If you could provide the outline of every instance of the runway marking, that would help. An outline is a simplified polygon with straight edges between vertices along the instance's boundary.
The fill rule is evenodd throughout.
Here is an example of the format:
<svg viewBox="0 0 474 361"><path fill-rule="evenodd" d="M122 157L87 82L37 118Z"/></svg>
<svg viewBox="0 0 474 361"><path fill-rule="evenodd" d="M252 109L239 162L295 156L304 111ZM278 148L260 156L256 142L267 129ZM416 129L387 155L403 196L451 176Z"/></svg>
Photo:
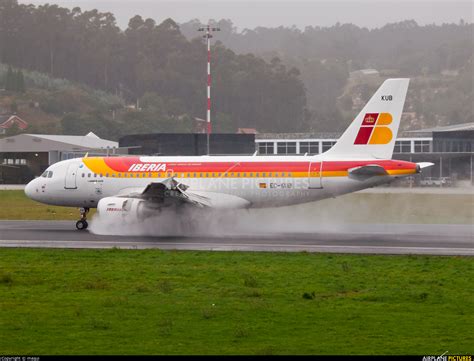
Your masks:
<svg viewBox="0 0 474 361"><path fill-rule="evenodd" d="M175 243L165 242L128 242L106 241L70 241L64 240L54 241L32 240L0 240L0 247L19 247L23 246L32 247L38 247L38 243L41 243L40 247L55 248L108 248L105 246L115 246L118 248L147 248L184 247L189 250L202 250L203 248L209 250L239 250L247 248L245 247L259 248L270 251L274 251L277 249L284 250L300 248L299 250L303 251L307 249L315 250L338 251L342 253L348 250L360 251L360 253L385 253L396 252L396 254L403 252L426 254L426 252L436 252L433 254L460 255L474 255L474 248L457 248L435 247L413 247L407 246L403 247L395 246L358 246L324 245L278 244L268 243L264 244L260 243L234 243L220 244L197 242L199 243L187 243L179 242Z"/></svg>

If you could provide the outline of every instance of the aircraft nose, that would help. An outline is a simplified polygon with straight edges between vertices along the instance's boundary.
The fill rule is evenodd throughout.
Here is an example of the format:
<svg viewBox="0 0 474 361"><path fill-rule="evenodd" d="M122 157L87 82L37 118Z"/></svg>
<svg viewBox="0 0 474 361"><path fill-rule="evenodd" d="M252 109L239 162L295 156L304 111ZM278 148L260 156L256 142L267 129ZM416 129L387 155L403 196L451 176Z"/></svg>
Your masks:
<svg viewBox="0 0 474 361"><path fill-rule="evenodd" d="M27 197L31 199L35 199L36 198L35 196L38 192L35 185L35 179L31 181L25 186L25 187L24 191Z"/></svg>

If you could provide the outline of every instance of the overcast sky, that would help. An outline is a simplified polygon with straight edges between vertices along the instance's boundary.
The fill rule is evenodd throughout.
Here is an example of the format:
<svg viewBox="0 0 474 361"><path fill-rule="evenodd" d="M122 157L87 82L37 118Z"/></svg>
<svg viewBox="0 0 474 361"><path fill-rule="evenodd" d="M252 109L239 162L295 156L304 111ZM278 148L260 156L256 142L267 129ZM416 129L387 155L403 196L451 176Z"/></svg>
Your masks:
<svg viewBox="0 0 474 361"><path fill-rule="evenodd" d="M71 8L77 6L84 10L96 8L102 11L108 11L115 14L118 24L122 28L126 27L130 18L137 14L145 18L151 17L158 23L170 17L180 24L196 18L206 23L209 19L231 19L239 31L245 28L254 28L258 26L271 27L294 25L302 29L306 26L331 26L338 22L343 23L352 23L356 25L371 28L383 26L387 23L410 19L414 19L421 25L429 24L456 23L461 19L468 23L473 23L473 1L441 0L314 0L277 1L265 0L248 1L226 0L215 1L195 0L94 0L52 0L48 1L34 0L27 1L19 0L20 3L31 3L36 4L52 3Z"/></svg>

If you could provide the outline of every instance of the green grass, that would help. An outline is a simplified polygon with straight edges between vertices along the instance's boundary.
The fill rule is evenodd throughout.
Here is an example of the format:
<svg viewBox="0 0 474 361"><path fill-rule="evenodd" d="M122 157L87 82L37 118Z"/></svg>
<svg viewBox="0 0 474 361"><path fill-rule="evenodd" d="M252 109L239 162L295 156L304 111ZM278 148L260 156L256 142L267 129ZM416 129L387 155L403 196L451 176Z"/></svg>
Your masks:
<svg viewBox="0 0 474 361"><path fill-rule="evenodd" d="M79 212L78 208L65 207L46 205L32 200L26 197L23 190L0 190L0 220L79 220ZM88 216L89 218L94 214L95 210L92 209Z"/></svg>
<svg viewBox="0 0 474 361"><path fill-rule="evenodd" d="M0 249L0 350L2 354L372 354L404 354L439 355L447 351L451 354L472 354L474 350L474 286L474 260L468 257L329 255L304 253L189 252L150 250L66 250Z"/></svg>
<svg viewBox="0 0 474 361"><path fill-rule="evenodd" d="M450 194L407 194L355 193L331 199L291 207L291 215L296 219L306 219L310 215L321 222L334 221L353 223L431 223L474 224L474 195ZM22 190L15 190L11 191L0 191L0 220L78 220L79 212L75 208L51 206L38 203L27 198ZM270 213L266 210L252 210L263 215ZM91 219L95 209L87 216ZM268 217L274 217L272 212Z"/></svg>

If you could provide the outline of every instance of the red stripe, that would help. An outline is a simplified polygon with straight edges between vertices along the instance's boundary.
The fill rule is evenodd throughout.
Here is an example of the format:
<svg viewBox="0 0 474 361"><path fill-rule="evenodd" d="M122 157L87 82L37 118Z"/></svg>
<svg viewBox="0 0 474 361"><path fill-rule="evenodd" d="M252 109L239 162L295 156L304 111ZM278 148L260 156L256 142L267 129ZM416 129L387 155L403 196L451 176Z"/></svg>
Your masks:
<svg viewBox="0 0 474 361"><path fill-rule="evenodd" d="M211 54L209 50L208 52L208 63L209 63L211 59Z"/></svg>
<svg viewBox="0 0 474 361"><path fill-rule="evenodd" d="M370 138L370 136L374 127L373 126L371 127L362 127L360 128L355 140L354 144L357 145L366 145L368 142Z"/></svg>
<svg viewBox="0 0 474 361"><path fill-rule="evenodd" d="M210 110L211 108L211 102L210 98L208 98L208 102L207 107L208 105L207 109Z"/></svg>
<svg viewBox="0 0 474 361"><path fill-rule="evenodd" d="M194 161L188 162L182 162L178 161L165 163L167 168L176 172L223 172L227 171L234 172L306 172L309 168L310 162L306 161L298 162L273 161L249 162L217 162L201 162L198 158ZM369 160L365 161L323 161L323 171L346 171L351 168L367 165L378 165L387 170L406 169L416 169L416 163L396 160L384 160L380 161ZM140 161L139 157L103 157L105 163L113 170L119 172L126 172L134 164L162 163L158 158L156 162L144 162ZM320 167L320 162L311 163L311 171L319 171ZM209 132L211 130L211 123L207 123Z"/></svg>

